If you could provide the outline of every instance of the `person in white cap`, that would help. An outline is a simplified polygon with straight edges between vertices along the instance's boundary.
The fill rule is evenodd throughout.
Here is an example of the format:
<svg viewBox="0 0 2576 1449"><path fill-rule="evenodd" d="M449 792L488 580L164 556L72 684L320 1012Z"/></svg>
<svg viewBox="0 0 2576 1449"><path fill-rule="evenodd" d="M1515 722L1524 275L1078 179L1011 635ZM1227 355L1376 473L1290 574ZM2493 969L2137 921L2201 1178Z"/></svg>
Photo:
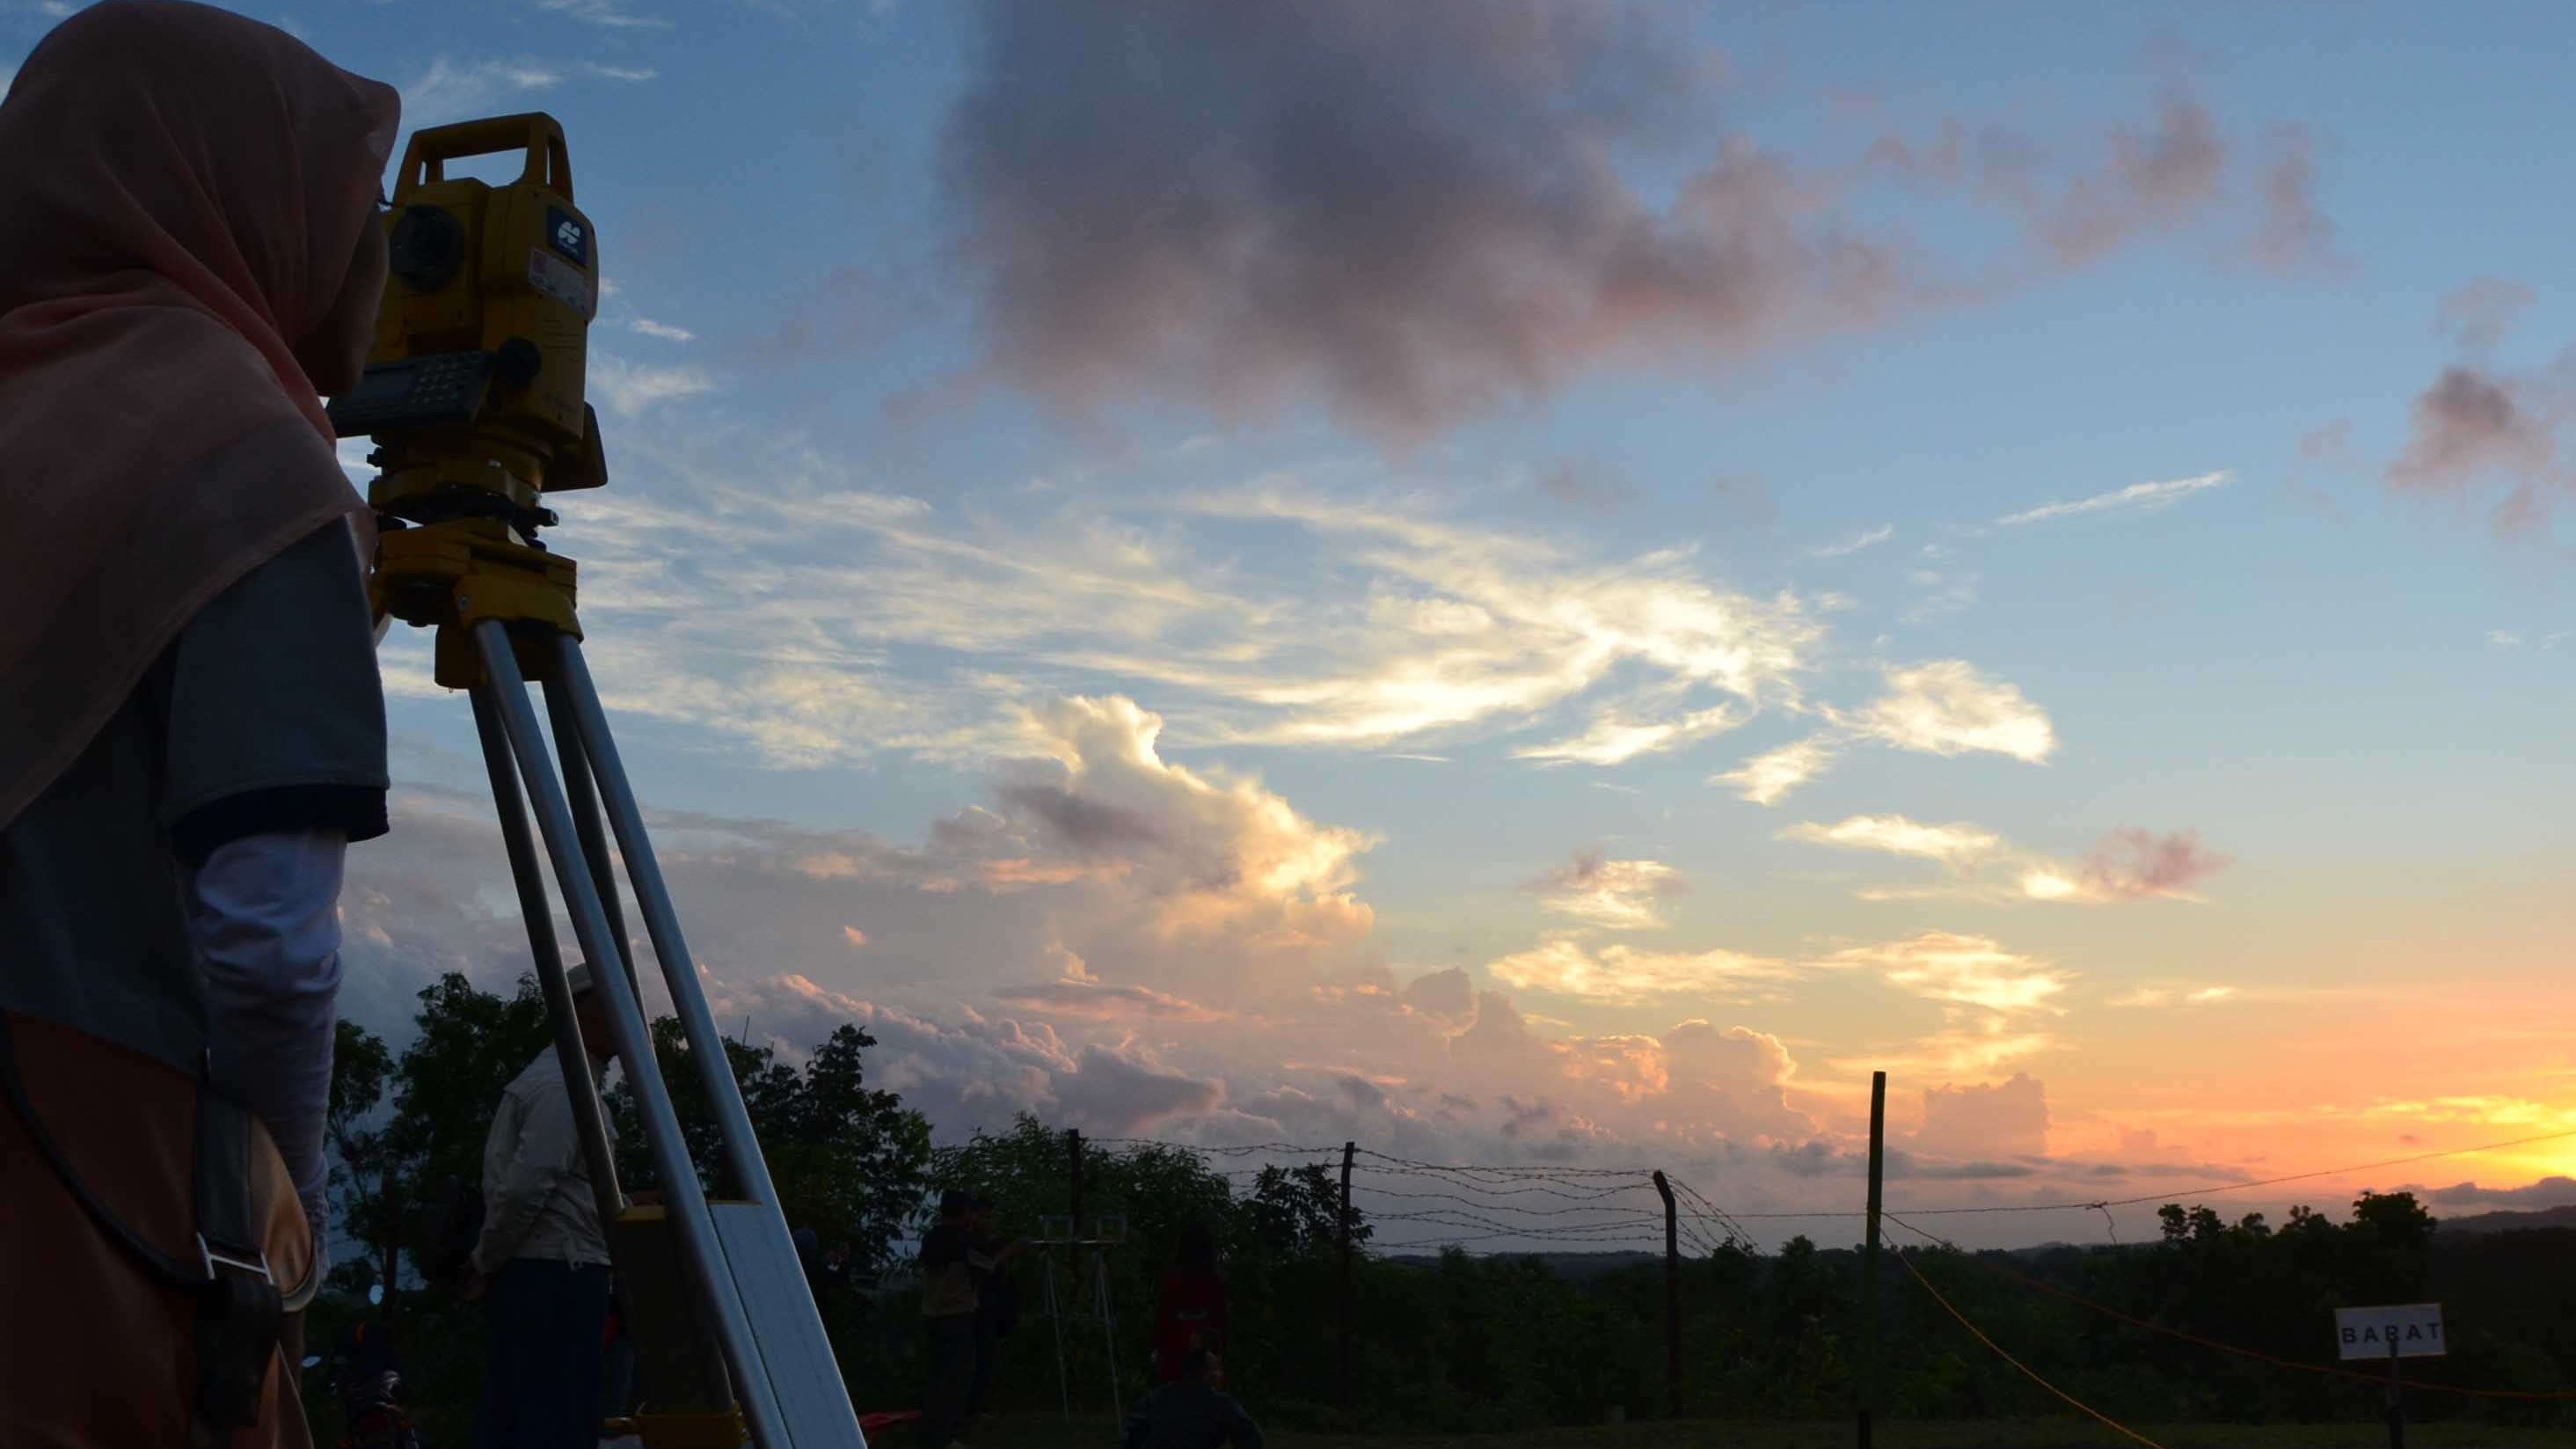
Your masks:
<svg viewBox="0 0 2576 1449"><path fill-rule="evenodd" d="M476 1449L551 1449L597 1445L606 1324L611 1302L611 1260L558 1055L551 1041L507 1088L486 1140L483 1175L484 1223L471 1259L467 1297L487 1299L491 1326L489 1366L475 1424ZM595 1085L613 1055L604 1006L588 965L574 965L566 974Z"/></svg>

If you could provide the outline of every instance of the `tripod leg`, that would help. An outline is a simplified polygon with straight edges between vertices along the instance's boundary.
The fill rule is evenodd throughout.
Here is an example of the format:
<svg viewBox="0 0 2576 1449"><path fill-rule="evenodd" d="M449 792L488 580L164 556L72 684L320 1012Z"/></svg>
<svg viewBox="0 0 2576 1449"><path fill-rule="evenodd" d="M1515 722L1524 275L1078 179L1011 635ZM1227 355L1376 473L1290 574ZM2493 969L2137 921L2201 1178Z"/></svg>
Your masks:
<svg viewBox="0 0 2576 1449"><path fill-rule="evenodd" d="M777 1196L724 1049L722 1037L709 1012L700 982L577 639L558 635L559 673L573 712L653 945L720 1127L727 1161L743 1194L766 1206L782 1242L788 1234Z"/></svg>
<svg viewBox="0 0 2576 1449"><path fill-rule="evenodd" d="M557 756L578 837L630 984L637 981L631 939L625 922L607 837L602 822L587 753L581 745L562 679L550 677L542 685Z"/></svg>
<svg viewBox="0 0 2576 1449"><path fill-rule="evenodd" d="M1054 1259L1050 1255L1045 1261L1044 1283L1046 1310L1053 1332L1063 1418L1070 1423L1069 1379L1065 1348L1062 1312L1056 1288L1056 1273Z"/></svg>
<svg viewBox="0 0 2576 1449"><path fill-rule="evenodd" d="M1095 1289L1103 1322L1112 1396L1114 1421L1124 1424L1123 1393L1119 1378L1116 1347L1117 1333L1105 1252L1095 1251Z"/></svg>
<svg viewBox="0 0 2576 1449"><path fill-rule="evenodd" d="M683 1256L695 1277L731 1372L736 1394L757 1442L766 1449L781 1449L796 1442L781 1414L750 1329L748 1313L729 1271L710 1208L692 1165L685 1138L660 1075L638 995L622 971L599 971L594 975L608 1008L610 1028L640 1111L646 1137L663 1180L666 1207L677 1227ZM543 840L580 944L594 964L618 960L603 909L579 847L568 804L551 769L543 736L508 635L498 621L478 623L473 636L494 704L522 772Z"/></svg>
<svg viewBox="0 0 2576 1449"><path fill-rule="evenodd" d="M576 1125L603 1232L614 1222L623 1203L611 1149L599 1114L602 1106L580 1036L553 926L552 909L529 828L509 743L488 679L472 690L471 703L492 788L496 811L540 983L545 995L564 1081L572 1093Z"/></svg>

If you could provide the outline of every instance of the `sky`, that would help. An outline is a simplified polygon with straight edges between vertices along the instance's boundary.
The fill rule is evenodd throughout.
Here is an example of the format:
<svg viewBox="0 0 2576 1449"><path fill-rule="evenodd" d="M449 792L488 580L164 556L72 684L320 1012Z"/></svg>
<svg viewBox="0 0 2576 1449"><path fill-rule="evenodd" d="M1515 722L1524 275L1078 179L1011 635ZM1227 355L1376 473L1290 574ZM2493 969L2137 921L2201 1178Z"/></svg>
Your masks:
<svg viewBox="0 0 2576 1449"><path fill-rule="evenodd" d="M562 119L607 280L589 365L613 482L563 502L554 546L580 560L587 644L719 1015L792 1055L851 1018L878 1037L873 1069L953 1139L1026 1110L1099 1136L1363 1146L1423 1161L1671 1168L1734 1214L1856 1210L1873 1071L1887 1072L1892 1206L2150 1202L1945 1219L1979 1243L2144 1235L2168 1189L2325 1172L2208 1200L2236 1213L2411 1186L2446 1213L2576 1202L2576 1136L2354 1172L2323 1171L2576 1130L2575 908L2565 887L2571 560L2561 428L2576 411L2576 309L2552 292L2576 196L2564 18L2543 7L1848 5L1323 0L1291 7L817 0L311 0L244 8L404 92L408 127L539 107ZM400 1039L413 990L440 969L503 986L527 965L465 708L431 684L425 637L386 642L397 829L352 855L344 1012ZM0 76L65 12L22 2L0 13ZM1848 1219L1762 1218L1754 1235L1849 1241Z"/></svg>

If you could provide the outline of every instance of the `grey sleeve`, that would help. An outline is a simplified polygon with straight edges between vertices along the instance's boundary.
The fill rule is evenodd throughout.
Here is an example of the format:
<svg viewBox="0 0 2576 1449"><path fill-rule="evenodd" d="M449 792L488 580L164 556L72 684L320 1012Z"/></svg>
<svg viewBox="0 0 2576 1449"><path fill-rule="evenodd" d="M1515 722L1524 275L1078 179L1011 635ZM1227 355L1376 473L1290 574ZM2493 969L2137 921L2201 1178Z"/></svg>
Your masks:
<svg viewBox="0 0 2576 1449"><path fill-rule="evenodd" d="M170 660L163 825L184 864L195 867L228 841L263 834L334 828L353 843L384 834L387 775L384 704L363 580L348 526L335 520L254 570L204 606L174 643Z"/></svg>

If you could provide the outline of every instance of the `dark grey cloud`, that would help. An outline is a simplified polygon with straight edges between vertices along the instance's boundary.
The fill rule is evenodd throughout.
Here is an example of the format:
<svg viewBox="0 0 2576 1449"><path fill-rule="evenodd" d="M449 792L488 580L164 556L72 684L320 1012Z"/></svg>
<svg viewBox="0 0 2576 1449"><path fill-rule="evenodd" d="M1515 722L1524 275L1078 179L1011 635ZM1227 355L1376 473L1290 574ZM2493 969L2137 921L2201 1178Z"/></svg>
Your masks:
<svg viewBox="0 0 2576 1449"><path fill-rule="evenodd" d="M2438 304L2435 331L2465 351L2482 352L2499 344L2537 300L2532 288L2518 281L2492 276L2481 276L2445 295Z"/></svg>
<svg viewBox="0 0 2576 1449"><path fill-rule="evenodd" d="M1344 1076L1337 1079L1336 1084L1355 1106L1364 1110L1375 1111L1383 1109L1388 1099L1384 1090L1368 1080L1354 1076Z"/></svg>
<svg viewBox="0 0 2576 1449"><path fill-rule="evenodd" d="M2102 259L2140 236L2191 221L2222 198L2231 148L2207 109L2176 85L2148 121L2112 126L2095 154L2067 159L2012 129L1951 122L1929 143L1883 140L1860 168L1799 163L1719 124L1724 68L1696 46L1677 7L1543 0L1302 0L1297 5L1203 4L1182 0L984 0L968 88L946 121L943 171L959 259L980 292L990 371L1081 417L1151 397L1243 416L1313 401L1386 443L1416 442L1456 422L1541 397L1578 374L1609 364L1716 363L1886 323L1914 309ZM1944 188L2009 216L2036 255L2014 261L2021 274L1964 288L1939 279L1945 268L1853 203L1852 188L1894 179ZM2304 139L2277 159L2262 188L2266 253L2312 249L2321 235ZM1638 162L1679 183L1646 190Z"/></svg>
<svg viewBox="0 0 2576 1449"><path fill-rule="evenodd" d="M2089 854L2084 864L2084 881L2099 891L2128 899L2181 892L2228 867L2232 858L2208 848L2194 829L2158 834L2142 827L2129 827L2113 831Z"/></svg>
<svg viewBox="0 0 2576 1449"><path fill-rule="evenodd" d="M1061 786L1034 782L1001 784L996 793L1006 807L1037 822L1050 842L1078 854L1114 854L1138 847L1161 845L1165 835L1152 817L1143 811L1087 797Z"/></svg>
<svg viewBox="0 0 2576 1449"><path fill-rule="evenodd" d="M2390 481L2401 486L2433 490L2458 488L2486 474L2528 477L2548 470L2555 457L2555 442L2549 425L2524 402L2522 383L2467 364L2447 367L2413 405L2413 431L2405 450L2388 471Z"/></svg>
<svg viewBox="0 0 2576 1449"><path fill-rule="evenodd" d="M1640 862L1607 859L1599 848L1575 851L1567 862L1553 867L1525 884L1524 890L1546 895L1581 894L1605 890L1665 897L1688 894L1688 881L1677 873L1664 869L1640 870Z"/></svg>
<svg viewBox="0 0 2576 1449"><path fill-rule="evenodd" d="M2258 266L2277 273L2338 265L2333 222L2318 208L2312 138L2304 127L2282 126L2274 134L2271 158L2263 169L2259 183L2261 206L2258 226L2249 246L2250 259Z"/></svg>
<svg viewBox="0 0 2576 1449"><path fill-rule="evenodd" d="M2423 1194L2432 1204L2449 1207L2478 1207L2502 1209L2536 1209L2576 1205L2576 1178L2554 1174L2518 1188L2488 1188L2470 1180L2447 1187L2431 1189Z"/></svg>

